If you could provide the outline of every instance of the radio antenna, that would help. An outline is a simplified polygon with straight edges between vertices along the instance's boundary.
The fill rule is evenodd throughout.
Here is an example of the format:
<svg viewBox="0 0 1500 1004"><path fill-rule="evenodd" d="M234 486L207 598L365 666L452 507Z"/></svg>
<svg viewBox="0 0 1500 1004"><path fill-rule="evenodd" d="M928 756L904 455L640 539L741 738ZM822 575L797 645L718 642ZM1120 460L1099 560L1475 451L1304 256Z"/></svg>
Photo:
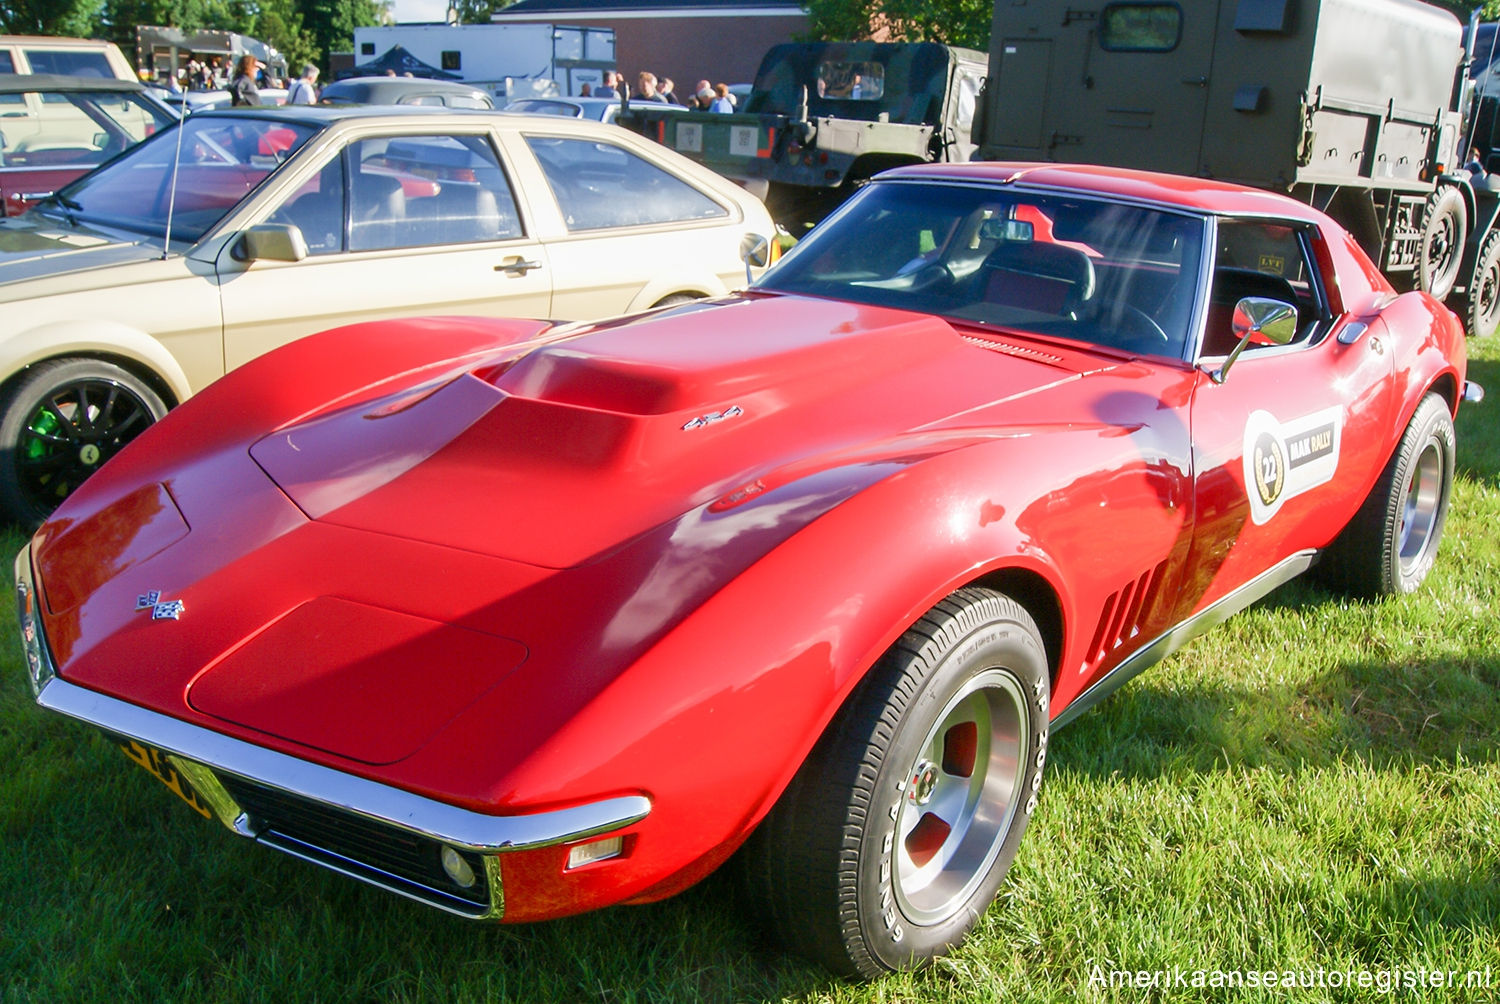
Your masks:
<svg viewBox="0 0 1500 1004"><path fill-rule="evenodd" d="M169 258L172 221L175 209L175 197L179 170L182 141L188 104L186 91L181 91L182 99L179 108L179 119L169 187L169 200L164 232L164 243L162 260Z"/></svg>

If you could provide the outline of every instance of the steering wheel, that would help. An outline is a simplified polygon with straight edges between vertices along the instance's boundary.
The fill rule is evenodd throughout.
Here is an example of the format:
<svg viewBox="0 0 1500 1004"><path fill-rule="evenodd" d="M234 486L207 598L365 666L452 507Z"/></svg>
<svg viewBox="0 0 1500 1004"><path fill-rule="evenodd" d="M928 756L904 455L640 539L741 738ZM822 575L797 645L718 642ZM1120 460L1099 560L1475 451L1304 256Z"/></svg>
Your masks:
<svg viewBox="0 0 1500 1004"><path fill-rule="evenodd" d="M1112 333L1111 344L1124 349L1161 355L1166 352L1171 340L1164 330L1152 317L1141 310L1128 304L1121 304L1122 309L1117 321L1117 330Z"/></svg>

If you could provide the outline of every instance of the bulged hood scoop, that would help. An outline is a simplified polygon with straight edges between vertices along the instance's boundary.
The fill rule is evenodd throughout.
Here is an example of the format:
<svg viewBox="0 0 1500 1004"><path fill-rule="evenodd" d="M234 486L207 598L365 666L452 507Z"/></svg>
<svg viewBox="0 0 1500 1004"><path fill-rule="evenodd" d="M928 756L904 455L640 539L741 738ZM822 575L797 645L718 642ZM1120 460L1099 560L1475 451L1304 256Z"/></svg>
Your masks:
<svg viewBox="0 0 1500 1004"><path fill-rule="evenodd" d="M252 456L307 514L330 523L439 543L557 569L582 563L659 524L737 488L771 464L851 443L869 442L929 424L971 403L951 400L953 366L973 365L974 351L941 319L881 308L792 297L767 297L621 324L605 323L506 363L476 370L445 384L330 414L278 432L254 445ZM980 364L997 370L986 398L1054 382L1060 374L1046 363L984 353Z"/></svg>

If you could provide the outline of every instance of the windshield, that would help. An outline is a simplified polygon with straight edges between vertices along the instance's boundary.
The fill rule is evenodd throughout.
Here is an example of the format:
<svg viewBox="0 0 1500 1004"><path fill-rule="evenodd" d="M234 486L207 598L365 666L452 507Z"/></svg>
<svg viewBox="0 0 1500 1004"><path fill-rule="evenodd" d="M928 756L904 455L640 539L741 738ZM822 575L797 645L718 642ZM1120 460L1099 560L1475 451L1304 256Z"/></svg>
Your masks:
<svg viewBox="0 0 1500 1004"><path fill-rule="evenodd" d="M1072 195L963 184L892 181L873 184L817 229L756 284L757 288L828 297L935 314L958 322L996 326L1140 352L1181 357L1185 353L1200 274L1206 221L1190 215Z"/></svg>
<svg viewBox="0 0 1500 1004"><path fill-rule="evenodd" d="M188 117L184 123L176 176L175 205L172 197L174 160L179 154L177 129L167 129L67 187L38 208L45 214L115 227L158 238L165 234L168 209L172 206L172 238L193 241L200 239L315 132L309 126L233 114Z"/></svg>

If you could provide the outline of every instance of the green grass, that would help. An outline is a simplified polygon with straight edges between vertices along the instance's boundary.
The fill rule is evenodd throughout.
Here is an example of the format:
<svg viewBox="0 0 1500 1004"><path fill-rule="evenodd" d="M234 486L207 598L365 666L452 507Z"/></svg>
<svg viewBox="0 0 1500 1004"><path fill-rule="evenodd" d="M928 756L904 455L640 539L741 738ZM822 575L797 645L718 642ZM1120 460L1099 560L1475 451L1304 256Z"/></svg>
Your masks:
<svg viewBox="0 0 1500 1004"><path fill-rule="evenodd" d="M1147 674L1054 738L1045 795L1006 887L969 944L934 970L862 986L844 983L765 944L719 876L668 902L527 927L475 926L253 847L196 817L88 729L40 712L31 702L10 617L0 626L0 1001L654 1001L957 1002L1030 1000L1347 1001L1500 999L1500 531L1500 339L1473 346L1472 375L1491 389L1491 403L1465 409L1459 420L1460 476L1438 568L1417 596L1366 606L1294 582ZM1274 989L1109 989L1091 978L1112 969L1165 970L1201 970L1327 973L1490 969L1493 987L1381 993L1378 988ZM21 542L14 533L0 541L10 554Z"/></svg>

